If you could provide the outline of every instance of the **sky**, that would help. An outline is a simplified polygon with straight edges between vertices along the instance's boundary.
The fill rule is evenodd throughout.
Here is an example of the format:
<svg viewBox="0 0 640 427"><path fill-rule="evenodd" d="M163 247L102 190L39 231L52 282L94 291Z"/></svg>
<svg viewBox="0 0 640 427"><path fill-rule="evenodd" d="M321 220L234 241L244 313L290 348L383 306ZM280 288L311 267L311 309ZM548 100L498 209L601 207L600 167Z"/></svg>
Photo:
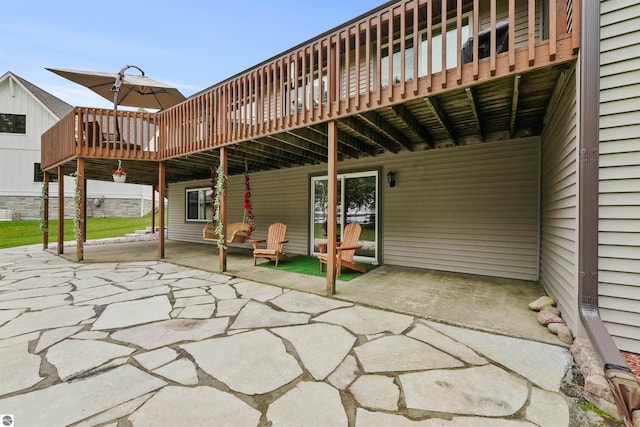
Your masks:
<svg viewBox="0 0 640 427"><path fill-rule="evenodd" d="M122 1L60 0L56 1L21 0L3 2L0 29L0 76L10 71L74 106L113 108L113 102L101 97L85 87L67 80L45 69L52 68L110 72L116 73L126 65L134 65L142 69L148 77L175 86L187 97L262 62L383 4L386 0L241 0L230 1L210 0L134 0ZM127 74L136 74L135 68Z"/></svg>

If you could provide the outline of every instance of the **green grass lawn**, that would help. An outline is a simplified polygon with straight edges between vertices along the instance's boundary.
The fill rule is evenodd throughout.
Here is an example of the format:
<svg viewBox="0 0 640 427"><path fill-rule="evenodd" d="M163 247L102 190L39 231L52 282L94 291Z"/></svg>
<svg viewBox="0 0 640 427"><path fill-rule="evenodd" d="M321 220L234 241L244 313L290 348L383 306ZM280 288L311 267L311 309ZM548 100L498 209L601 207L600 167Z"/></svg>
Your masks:
<svg viewBox="0 0 640 427"><path fill-rule="evenodd" d="M121 237L126 234L151 226L151 213L145 216L136 218L87 218L87 240L115 237ZM0 249L33 244L42 243L43 239L43 234L40 228L40 220L21 220L19 221L0 221ZM64 241L75 240L73 220L69 219L64 221ZM58 220L49 220L49 242L57 242ZM158 223L156 217L156 227Z"/></svg>

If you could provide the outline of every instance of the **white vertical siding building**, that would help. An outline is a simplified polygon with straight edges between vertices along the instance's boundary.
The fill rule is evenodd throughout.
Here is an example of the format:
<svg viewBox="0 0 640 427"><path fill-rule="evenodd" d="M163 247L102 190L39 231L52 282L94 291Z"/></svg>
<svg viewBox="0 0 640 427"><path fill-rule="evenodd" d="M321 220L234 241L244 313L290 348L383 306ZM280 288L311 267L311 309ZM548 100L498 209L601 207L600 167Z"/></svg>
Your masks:
<svg viewBox="0 0 640 427"><path fill-rule="evenodd" d="M70 105L11 72L7 72L0 77L0 220L40 218L42 182L42 174L40 170L41 135L61 118L68 114L72 109ZM97 181L88 181L88 216L96 217L113 216L138 216L151 211L151 186L112 183ZM65 177L65 212L70 217L73 212L72 202L74 191L73 178ZM52 183L50 190L52 212L57 208L57 185Z"/></svg>

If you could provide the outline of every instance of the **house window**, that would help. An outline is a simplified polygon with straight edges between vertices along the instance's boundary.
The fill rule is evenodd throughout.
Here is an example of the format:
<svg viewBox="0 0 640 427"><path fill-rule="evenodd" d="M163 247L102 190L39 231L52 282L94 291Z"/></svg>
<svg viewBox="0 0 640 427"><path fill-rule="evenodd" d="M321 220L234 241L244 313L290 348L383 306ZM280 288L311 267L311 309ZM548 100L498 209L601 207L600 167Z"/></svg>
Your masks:
<svg viewBox="0 0 640 427"><path fill-rule="evenodd" d="M34 179L33 177L34 182L42 182L44 181L44 177L43 172L41 169L41 164L39 163L34 163Z"/></svg>
<svg viewBox="0 0 640 427"><path fill-rule="evenodd" d="M196 222L204 222L209 220L212 215L212 201L211 197L212 191L210 188L198 188L194 189L186 189L186 220Z"/></svg>
<svg viewBox="0 0 640 427"><path fill-rule="evenodd" d="M9 133L26 134L26 115L12 114L0 113L0 133Z"/></svg>

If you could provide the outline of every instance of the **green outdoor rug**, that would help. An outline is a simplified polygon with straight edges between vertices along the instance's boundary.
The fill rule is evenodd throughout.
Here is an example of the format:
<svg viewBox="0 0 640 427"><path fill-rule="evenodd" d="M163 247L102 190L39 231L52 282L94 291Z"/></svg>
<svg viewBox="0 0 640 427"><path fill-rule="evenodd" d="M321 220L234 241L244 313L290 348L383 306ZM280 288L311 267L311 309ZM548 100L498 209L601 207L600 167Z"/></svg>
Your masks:
<svg viewBox="0 0 640 427"><path fill-rule="evenodd" d="M317 257L313 256L296 255L289 258L289 260L279 261L278 266L278 270L303 274L321 277L326 277L326 267L324 272L320 272L320 265ZM362 275L362 273L345 268L343 268L339 280L348 281L353 279ZM258 266L275 269L275 261L257 264ZM362 263L358 263L370 271L378 266Z"/></svg>

